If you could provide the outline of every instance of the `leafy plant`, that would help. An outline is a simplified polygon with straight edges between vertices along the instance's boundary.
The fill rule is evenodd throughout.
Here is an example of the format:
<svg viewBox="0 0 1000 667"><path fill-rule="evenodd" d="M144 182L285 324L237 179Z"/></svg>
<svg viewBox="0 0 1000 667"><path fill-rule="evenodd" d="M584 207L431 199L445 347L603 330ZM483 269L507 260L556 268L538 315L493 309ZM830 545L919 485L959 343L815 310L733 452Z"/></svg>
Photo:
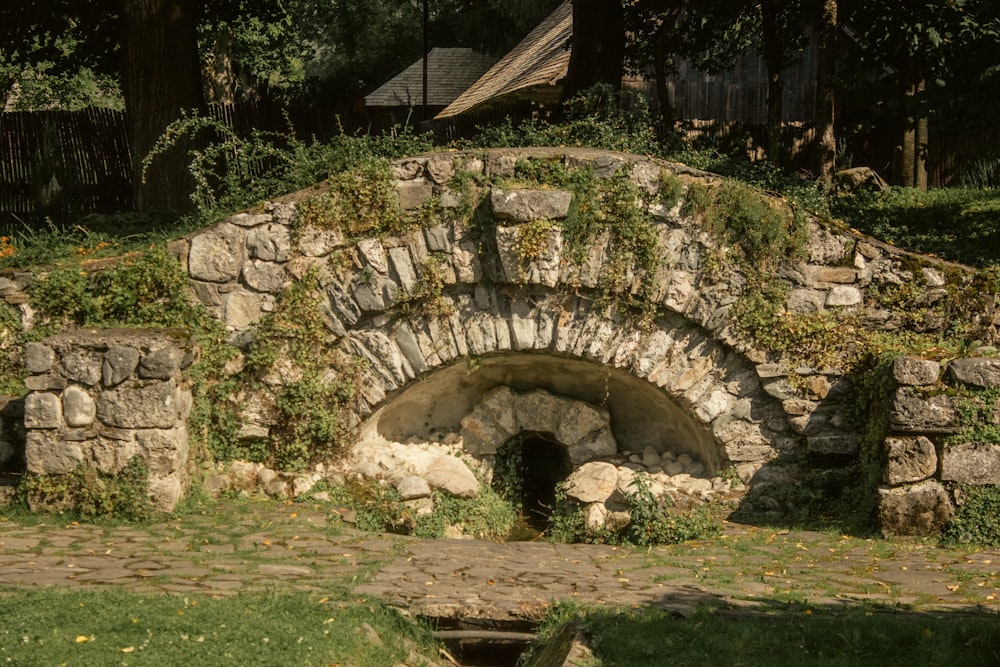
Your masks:
<svg viewBox="0 0 1000 667"><path fill-rule="evenodd" d="M148 496L148 469L142 457L134 456L119 472L111 474L100 473L88 467L83 467L75 472L61 475L26 475L18 489L19 494L37 508L49 508L59 510L70 509L86 519L117 519L127 521L144 521L152 518L153 513Z"/></svg>
<svg viewBox="0 0 1000 667"><path fill-rule="evenodd" d="M972 544L989 548L1000 548L1000 486L996 485L979 486L975 485L957 485L951 490L958 500L954 516L942 533L942 539L947 543Z"/></svg>

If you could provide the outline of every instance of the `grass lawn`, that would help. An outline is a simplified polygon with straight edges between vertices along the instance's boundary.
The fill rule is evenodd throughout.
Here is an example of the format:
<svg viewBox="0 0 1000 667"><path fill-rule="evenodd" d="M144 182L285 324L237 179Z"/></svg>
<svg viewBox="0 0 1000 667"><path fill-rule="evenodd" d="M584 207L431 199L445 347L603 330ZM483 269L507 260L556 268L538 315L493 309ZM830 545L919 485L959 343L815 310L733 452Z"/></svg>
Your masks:
<svg viewBox="0 0 1000 667"><path fill-rule="evenodd" d="M292 592L249 593L220 597L133 593L123 589L87 590L47 589L27 592L7 590L0 593L0 665L37 666L107 667L114 665L256 665L385 667L398 664L437 664L437 647L428 629L375 602L328 597L317 593Z"/></svg>
<svg viewBox="0 0 1000 667"><path fill-rule="evenodd" d="M1000 665L1000 615L936 615L898 611L857 610L837 613L805 607L791 607L776 614L716 614L706 610L683 620L658 609L631 610L623 612L587 611L578 616L594 650L596 667L636 667L665 665L704 666L823 667L865 665L910 667L914 666L981 667Z"/></svg>

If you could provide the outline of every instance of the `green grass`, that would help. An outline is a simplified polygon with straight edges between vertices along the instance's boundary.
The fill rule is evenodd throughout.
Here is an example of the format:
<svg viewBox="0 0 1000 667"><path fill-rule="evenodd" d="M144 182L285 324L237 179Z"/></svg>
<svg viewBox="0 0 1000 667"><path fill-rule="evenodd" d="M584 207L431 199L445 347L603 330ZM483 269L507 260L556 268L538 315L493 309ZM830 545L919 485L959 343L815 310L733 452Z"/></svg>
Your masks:
<svg viewBox="0 0 1000 667"><path fill-rule="evenodd" d="M907 188L891 188L879 193L860 193L834 200L831 208L835 215L857 230L906 249L980 267L1000 262L1000 190L964 188L940 189L923 192Z"/></svg>
<svg viewBox="0 0 1000 667"><path fill-rule="evenodd" d="M72 665L76 667L120 665L346 665L379 667L412 661L408 656L411 650L434 660L438 650L428 630L379 603L330 598L318 593L287 592L249 593L220 598L136 593L120 589L97 591L44 590L27 592L0 592L0 664L27 665Z"/></svg>
<svg viewBox="0 0 1000 667"><path fill-rule="evenodd" d="M868 664L887 666L980 666L1000 664L1000 617L993 615L943 615L892 613L860 609L839 613L795 604L766 614L718 614L706 609L682 620L664 611L651 608L625 611L589 610L578 616L594 650L596 666L605 667L637 667L670 664L693 666L767 666L772 667L809 665L815 667Z"/></svg>

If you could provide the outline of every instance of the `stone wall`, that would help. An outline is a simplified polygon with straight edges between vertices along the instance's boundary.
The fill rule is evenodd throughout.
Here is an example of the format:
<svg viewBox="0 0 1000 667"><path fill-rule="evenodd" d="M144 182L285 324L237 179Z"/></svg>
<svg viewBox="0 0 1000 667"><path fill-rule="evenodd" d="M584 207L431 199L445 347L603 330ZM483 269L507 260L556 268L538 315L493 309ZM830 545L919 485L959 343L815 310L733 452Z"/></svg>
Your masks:
<svg viewBox="0 0 1000 667"><path fill-rule="evenodd" d="M894 362L893 377L898 386L893 396L890 413L890 435L884 440L879 515L882 531L890 535L932 535L944 528L962 497L948 488L956 485L1000 485L1000 442L953 437L979 426L1000 426L1000 397L986 402L966 392L1000 387L1000 356L955 359L943 364L937 361L902 356Z"/></svg>
<svg viewBox="0 0 1000 667"><path fill-rule="evenodd" d="M246 340L261 317L275 306L277 296L312 267L321 275L322 292L315 295L331 333L347 351L367 361L371 369L365 383L358 418L387 419L397 398L420 408L407 411L405 419L433 430L457 430L485 392L504 383L501 370L466 394L447 389L447 406L413 388L460 360L483 359L474 378L520 352L584 361L643 380L657 392L665 415L683 415L691 424L677 432L673 416L650 422L632 407L636 392L610 391L605 399L588 382L560 382L558 367L532 387L609 406L616 439L625 453L687 452L714 473L731 466L743 481L760 486L793 479L812 466L839 466L856 460L859 440L842 404L851 387L838 367L813 368L791 363L782 353L758 348L739 335L730 310L748 284L739 266L709 262L727 256L723 240L706 230L697 215L684 213L683 198L673 207L649 204L660 250L650 296L662 313L650 328L624 320L596 296L601 276L611 262L607 238L596 238L575 262L558 226L548 229L531 259L519 250L530 223L566 217L573 194L549 187L493 187L485 198L497 225L483 237L462 218L462 195L452 187L457 171L500 178L512 176L519 160L555 160L570 169L589 168L601 179L627 169L632 182L655 203L664 174L681 179L684 188L715 181L718 177L681 166L630 155L571 149L524 149L447 153L398 160L391 165L400 209L411 212L433 201L438 213L425 227L400 235L348 240L341 231L296 225L296 202L311 194L302 193L235 216L173 245L173 251L189 271L196 296L224 322L236 341ZM786 308L792 315L823 312L875 330L892 331L911 327L906 315L874 298L885 287L912 284L925 304L938 303L948 295L947 283L965 289L974 277L971 270L911 254L813 218L805 257L781 265L776 277L789 286ZM442 289L440 315L424 316L401 307L427 277L431 255ZM259 396L244 414L246 431L264 437L270 431L268 398ZM988 342L996 338L1000 315L975 314ZM928 317L917 325L921 331L941 330L947 323ZM399 440L425 435L393 429ZM624 289L636 292L639 275Z"/></svg>
<svg viewBox="0 0 1000 667"><path fill-rule="evenodd" d="M237 346L250 342L261 319L278 306L282 292L311 272L320 278L314 300L336 345L367 366L354 417L360 431L395 443L428 442L433 434L450 433L452 445L472 436L466 420L492 391L505 387L519 395L539 390L607 412L616 449L611 463L657 461L652 470L683 458L712 484L723 468L758 490L800 479L808 469L841 468L857 462L859 439L844 410L852 386L835 363L817 368L797 363L787 351L763 349L739 334L732 307L749 289L745 266L732 260L728 242L683 205L690 188L719 182L718 176L650 158L582 149L519 149L446 153L401 159L391 163L395 202L402 215L419 213L420 223L399 234L349 239L342 230L305 225L299 218L301 202L324 191L319 187L266 203L170 244L170 250L190 277L193 296L223 322ZM974 283L974 270L909 253L811 217L806 252L777 266L775 280L786 284L788 317L821 314L867 331L943 332L949 324L933 308ZM624 173L644 199L637 201L653 224L659 251L650 277L631 265L616 294L602 294L602 278L614 263L607 235L594 237L584 249L572 249L557 224L538 235L536 225L568 216L573 192L513 179L518 162L542 159L568 169L590 169L598 180ZM126 412L107 408L94 414L99 426L30 426L29 469L38 469L45 444L66 436L70 458L41 466L63 470L84 460L111 471L135 451L147 456L149 432L182 440L183 424L125 426ZM31 378L31 422L52 413L86 393L97 406L121 393L101 377L88 384L52 371L51 365ZM297 370L281 367L239 403L242 435L255 439L272 437L278 387ZM455 176L461 172L505 185L483 185L483 207L495 224L480 229L471 224ZM639 295L643 278L651 278L647 295L657 313L652 322L637 322L616 309L615 299ZM966 314L986 345L1000 339L1000 315L995 294L990 306ZM183 488L181 445L177 443L174 468L157 468L158 483L176 490ZM919 317L879 295L904 284L922 310ZM117 346L106 332L81 343L96 360ZM434 311L413 307L412 298L432 281L439 284ZM667 177L681 182L680 200L668 208L659 197ZM182 375L170 387L179 421L186 412ZM0 293L23 304L21 284L11 278ZM131 345L144 360L159 344ZM148 379L139 374L122 384L144 388ZM29 347L31 362L41 368L41 348ZM757 496L769 510L775 502L764 493Z"/></svg>
<svg viewBox="0 0 1000 667"><path fill-rule="evenodd" d="M110 476L122 470L135 455L141 457L149 472L149 494L155 508L169 512L185 492L188 482L188 439L186 423L191 407L191 394L184 371L193 360L194 346L187 333L175 330L82 329L58 334L43 341L27 344L24 352L29 392L24 401L25 453L27 471L38 475L65 475L89 468Z"/></svg>

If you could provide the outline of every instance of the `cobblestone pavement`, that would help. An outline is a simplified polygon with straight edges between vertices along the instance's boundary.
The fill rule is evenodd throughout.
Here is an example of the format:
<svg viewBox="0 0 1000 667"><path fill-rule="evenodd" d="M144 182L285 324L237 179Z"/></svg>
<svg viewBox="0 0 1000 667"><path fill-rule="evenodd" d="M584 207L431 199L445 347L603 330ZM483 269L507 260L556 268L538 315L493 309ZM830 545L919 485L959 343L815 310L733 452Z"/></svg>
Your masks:
<svg viewBox="0 0 1000 667"><path fill-rule="evenodd" d="M817 532L785 531L728 523L718 538L653 549L521 542L502 544L472 540L430 540L363 534L341 522L336 513L319 505L224 500L203 513L141 527L111 527L61 522L56 515L38 523L0 522L0 590L50 586L73 587L125 586L133 590L224 595L246 590L302 588L322 590L336 587L355 596L377 597L423 615L499 621L539 619L556 600L631 606L652 604L684 613L703 602L716 602L738 607L766 607L787 602L802 602L816 607L876 603L921 610L1000 611L1000 551L940 548L921 542L884 542Z"/></svg>

